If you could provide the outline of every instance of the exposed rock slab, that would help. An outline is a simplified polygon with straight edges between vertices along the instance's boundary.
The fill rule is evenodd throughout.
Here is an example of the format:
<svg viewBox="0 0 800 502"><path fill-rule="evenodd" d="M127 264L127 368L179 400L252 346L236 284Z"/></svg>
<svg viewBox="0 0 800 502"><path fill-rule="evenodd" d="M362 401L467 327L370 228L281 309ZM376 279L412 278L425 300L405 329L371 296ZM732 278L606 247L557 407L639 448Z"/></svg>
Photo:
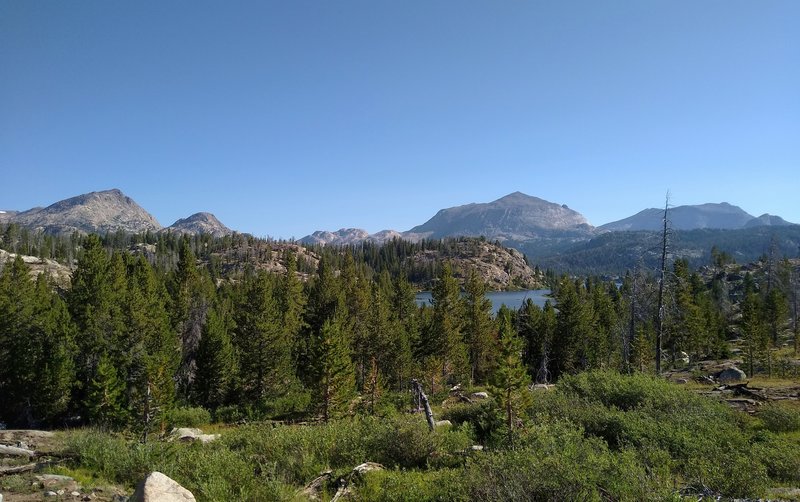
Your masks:
<svg viewBox="0 0 800 502"><path fill-rule="evenodd" d="M196 500L193 494L178 483L161 472L153 471L137 486L136 490L130 500L130 502L193 502Z"/></svg>

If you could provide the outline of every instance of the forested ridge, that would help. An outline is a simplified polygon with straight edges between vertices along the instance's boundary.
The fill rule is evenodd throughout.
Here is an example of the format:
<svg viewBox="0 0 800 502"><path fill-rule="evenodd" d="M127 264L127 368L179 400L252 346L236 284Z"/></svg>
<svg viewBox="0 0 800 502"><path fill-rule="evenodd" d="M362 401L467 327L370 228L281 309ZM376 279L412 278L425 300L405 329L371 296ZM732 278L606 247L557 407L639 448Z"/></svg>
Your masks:
<svg viewBox="0 0 800 502"><path fill-rule="evenodd" d="M346 460L310 455L314 465L277 478L242 464L255 478L245 483L214 480L206 499L218 499L217 493L249 498L266 487L285 498L287 487L309 482L312 469L377 458L401 468L423 469L419 477L387 473L377 485L362 485L366 499L389 493L403 494L411 483L435 499L439 481L450 487L455 498L509 499L533 489L540 495L575 489L574 497L611 491L621 499L634 499L649 491L665 494L681 479L702 479L720 494L756 494L771 483L796 482L795 442L756 434L746 425L718 425L725 435L700 427L689 434L679 415L657 415L668 399L690 407L697 416L738 424L732 414L647 379L654 371L656 331L658 327L658 278L642 270L630 271L617 282L598 278L547 274L554 298L542 308L529 301L516 311L504 307L493 317L485 282L473 271L462 269L459 278L446 254L429 268L432 303L418 307L405 259L418 247L456 248L468 240L413 244L398 241L384 247L310 248L235 235L223 238L119 235L72 237L70 252L58 252L60 244L37 235L3 243L10 252L40 254L47 245L61 261L74 260L70 284L55 285L46 274L33 274L19 255L3 264L0 273L0 421L10 427L94 426L125 433L153 455L141 467L166 460L152 441L189 414L225 423L272 421L321 424L312 433L335 451L350 433ZM662 319L663 369L682 368L689 361L728 358L736 351L749 375L796 377L798 260L783 258L777 250L753 264L738 265L729 254L713 248L709 264L694 270L686 259L673 259L666 275ZM453 431L423 433L424 422L403 419L411 404L410 382L415 378L434 399L462 403L434 408L453 423ZM762 451L745 483L743 462L715 471L709 453L734 437L734 455ZM108 461L92 444L112 440L76 438L73 446L85 464L109 473ZM543 450L582 471L555 469L552 487L542 480L551 470L529 456ZM245 429L230 436L231 453L266 440L261 430ZM676 437L648 436L640 426L651 415ZM482 485L453 481L457 471L476 479L495 475L496 493ZM470 461L463 452L472 441L497 451ZM531 393L532 384L558 382L559 392L548 397ZM624 464L642 483L629 485L612 466ZM302 433L280 428L272 440L280 442ZM279 484L256 488L251 483L265 476ZM486 389L489 400L471 398L470 391ZM683 445L684 441L707 445L709 451ZM113 479L130 484L123 468ZM230 462L252 462L256 455ZM372 458L353 458L359 450Z"/></svg>
<svg viewBox="0 0 800 502"><path fill-rule="evenodd" d="M531 380L546 382L587 369L648 370L654 359L656 278L641 272L629 272L619 284L598 279L550 276L555 300L541 308L529 302L517 311L504 310L493 319L484 281L472 271L459 283L445 251L440 260L426 263L426 274L434 274L432 305L419 308L404 264L417 248L455 249L467 239L414 244L397 241L385 246L365 245L346 248L304 248L235 235L222 238L143 235L74 236L67 240L75 249L64 255L62 242L42 235L24 237L8 226L4 246L21 253L56 249L56 257L76 260L69 287L56 288L43 273L34 280L20 257L5 263L0 280L1 421L16 425L90 423L151 428L177 403L258 416L330 416L346 409L352 398L373 399L382 392L403 392L411 378L418 378L433 390L456 384L486 385L501 369L504 333L511 330L522 343L521 362ZM675 260L668 278L663 347L672 364L684 353L693 360L729 356L731 338L741 339L748 370L771 372L776 363L773 350L794 339L796 328L797 263L775 256L752 272L742 272L730 256L715 249L713 267L706 267L704 277L683 259ZM263 268L249 258L281 253L276 266Z"/></svg>

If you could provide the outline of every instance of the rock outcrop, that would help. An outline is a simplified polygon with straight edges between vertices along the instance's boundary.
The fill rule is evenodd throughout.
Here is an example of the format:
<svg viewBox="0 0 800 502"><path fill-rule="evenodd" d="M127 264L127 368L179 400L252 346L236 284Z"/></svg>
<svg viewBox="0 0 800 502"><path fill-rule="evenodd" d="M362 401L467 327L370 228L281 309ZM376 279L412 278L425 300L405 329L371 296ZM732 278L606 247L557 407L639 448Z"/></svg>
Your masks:
<svg viewBox="0 0 800 502"><path fill-rule="evenodd" d="M34 231L41 231L52 234L91 233L103 234L120 230L131 233L141 233L147 231L158 231L161 227L157 220L134 201L117 189L93 192L62 200L44 208L36 208L13 215L9 220Z"/></svg>
<svg viewBox="0 0 800 502"><path fill-rule="evenodd" d="M232 234L232 230L220 222L213 214L206 212L199 212L188 217L178 220L170 226L162 230L162 232L168 231L174 233L193 235L200 234L206 234L215 237L222 237Z"/></svg>
<svg viewBox="0 0 800 502"><path fill-rule="evenodd" d="M196 500L193 494L188 490L172 479L160 472L154 471L147 475L147 477L137 486L136 490L130 500L130 502L193 502Z"/></svg>

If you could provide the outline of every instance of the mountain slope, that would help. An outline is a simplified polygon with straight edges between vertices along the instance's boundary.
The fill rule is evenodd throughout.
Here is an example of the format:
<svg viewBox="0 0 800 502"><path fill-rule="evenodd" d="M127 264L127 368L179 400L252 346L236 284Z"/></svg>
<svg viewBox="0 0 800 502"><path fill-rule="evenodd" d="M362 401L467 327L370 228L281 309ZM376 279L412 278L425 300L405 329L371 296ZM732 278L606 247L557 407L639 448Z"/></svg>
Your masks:
<svg viewBox="0 0 800 502"><path fill-rule="evenodd" d="M763 226L781 226L794 225L794 224L785 220L779 216L767 214L765 213L760 216L749 221L745 225L746 228L756 227Z"/></svg>
<svg viewBox="0 0 800 502"><path fill-rule="evenodd" d="M421 234L430 238L441 238L455 236L483 236L489 239L504 241L523 241L545 237L586 237L592 234L593 228L581 214L564 205L560 205L521 193L516 192L489 203L474 203L441 210L432 218L425 223L411 229L410 233Z"/></svg>
<svg viewBox="0 0 800 502"><path fill-rule="evenodd" d="M671 228L675 230L714 229L739 229L755 218L737 206L724 202L696 205L687 205L670 208L668 214ZM650 208L629 217L602 225L597 229L601 231L636 231L641 230L658 231L663 225L664 209Z"/></svg>
<svg viewBox="0 0 800 502"><path fill-rule="evenodd" d="M90 233L100 233L122 231L134 233L159 230L161 226L156 219L134 201L117 189L93 192L60 201L45 208L36 208L13 215L9 220L38 232L39 231L55 234L68 234L73 232Z"/></svg>
<svg viewBox="0 0 800 502"><path fill-rule="evenodd" d="M232 230L220 222L213 214L206 212L198 212L186 218L180 219L161 231L170 231L174 233L191 234L189 235L202 234L207 234L216 237L221 237L232 234Z"/></svg>

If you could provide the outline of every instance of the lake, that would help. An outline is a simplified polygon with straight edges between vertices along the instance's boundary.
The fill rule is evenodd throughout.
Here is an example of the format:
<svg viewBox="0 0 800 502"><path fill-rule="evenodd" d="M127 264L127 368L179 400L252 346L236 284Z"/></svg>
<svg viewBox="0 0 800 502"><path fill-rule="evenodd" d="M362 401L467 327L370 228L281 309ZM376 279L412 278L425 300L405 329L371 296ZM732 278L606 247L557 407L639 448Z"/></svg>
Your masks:
<svg viewBox="0 0 800 502"><path fill-rule="evenodd" d="M511 291L489 292L485 296L492 302L492 313L496 314L500 307L504 304L508 307L515 310L519 308L527 299L531 299L536 305L543 307L547 300L554 300L548 296L552 292L548 289L540 289L536 290ZM424 291L416 294L415 298L418 305L427 304L429 307L432 296L430 291Z"/></svg>

